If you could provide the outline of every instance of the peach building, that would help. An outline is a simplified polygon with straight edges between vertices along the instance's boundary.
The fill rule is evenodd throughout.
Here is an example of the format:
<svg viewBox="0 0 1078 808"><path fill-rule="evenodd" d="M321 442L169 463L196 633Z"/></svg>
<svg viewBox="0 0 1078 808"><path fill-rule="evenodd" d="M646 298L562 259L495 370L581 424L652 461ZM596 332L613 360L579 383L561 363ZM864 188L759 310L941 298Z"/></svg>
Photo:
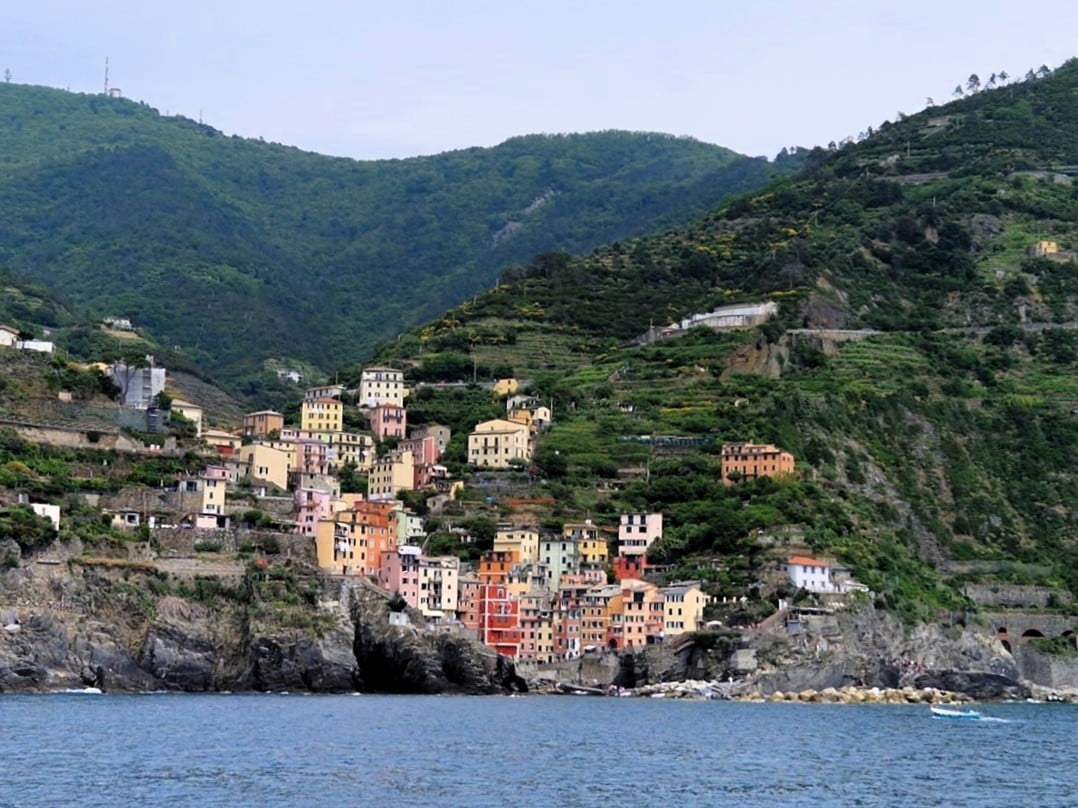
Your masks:
<svg viewBox="0 0 1078 808"><path fill-rule="evenodd" d="M722 481L724 485L731 485L737 482L749 481L762 477L793 473L795 461L793 455L772 445L745 443L725 444L722 449L721 462Z"/></svg>
<svg viewBox="0 0 1078 808"><path fill-rule="evenodd" d="M495 419L479 423L468 437L468 450L467 461L473 465L491 468L509 468L514 460L528 460L531 454L529 429L526 425L503 419Z"/></svg>
<svg viewBox="0 0 1078 808"><path fill-rule="evenodd" d="M270 410L247 413L243 418L243 430L245 435L259 437L267 437L272 432L279 432L284 426L284 417L281 413Z"/></svg>

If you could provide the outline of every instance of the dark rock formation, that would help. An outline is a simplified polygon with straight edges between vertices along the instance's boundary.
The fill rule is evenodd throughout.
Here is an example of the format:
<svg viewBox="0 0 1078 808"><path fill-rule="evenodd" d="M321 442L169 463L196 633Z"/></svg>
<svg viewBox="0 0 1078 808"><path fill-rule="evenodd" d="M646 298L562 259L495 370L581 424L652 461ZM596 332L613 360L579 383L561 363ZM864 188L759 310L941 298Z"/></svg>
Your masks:
<svg viewBox="0 0 1078 808"><path fill-rule="evenodd" d="M385 599L375 592L356 593L352 611L355 630L354 652L357 668L357 689L371 692L430 694L447 693L484 694L527 689L526 682L516 674L514 664L472 638L454 634L437 633L415 627L406 621L407 613L395 613L400 624L391 624Z"/></svg>
<svg viewBox="0 0 1078 808"><path fill-rule="evenodd" d="M1016 680L995 673L976 673L957 671L930 671L913 678L913 686L917 688L931 687L940 690L965 694L976 700L1011 699L1025 699L1031 696L1030 689Z"/></svg>

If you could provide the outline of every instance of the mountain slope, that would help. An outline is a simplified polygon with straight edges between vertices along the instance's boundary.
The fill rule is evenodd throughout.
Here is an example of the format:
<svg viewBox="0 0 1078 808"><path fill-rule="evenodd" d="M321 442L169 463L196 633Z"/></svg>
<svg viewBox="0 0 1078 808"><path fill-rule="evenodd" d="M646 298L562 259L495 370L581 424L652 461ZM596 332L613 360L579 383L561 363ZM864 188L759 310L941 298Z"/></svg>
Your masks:
<svg viewBox="0 0 1078 808"><path fill-rule="evenodd" d="M431 316L492 282L501 268L545 249L579 251L631 234L684 221L707 210L727 194L760 186L779 170L767 162L687 139L641 133L608 132L585 135L519 137L492 149L470 149L430 157L366 162L324 157L281 146L225 136L210 127L160 115L145 105L123 100L15 85L0 85L0 265L49 285L99 315L126 315L214 371L234 377L257 369L262 359L280 357L315 362L356 360L376 341Z"/></svg>
<svg viewBox="0 0 1078 808"><path fill-rule="evenodd" d="M506 272L500 285L383 350L384 360L411 364L417 378L456 368L512 370L554 403L556 424L537 449L536 464L561 508L610 518L623 508L662 508L671 525L657 559L680 565L679 574L716 578L724 595L746 595L772 553L760 539L774 533L812 551L836 554L876 591L880 603L922 618L940 609L967 609L966 584L1039 586L1057 606L1078 595L1078 479L1072 465L1078 453L1078 289L1076 192L1065 167L1078 164L1078 63L1072 61L1046 77L987 92L885 126L863 142L808 154L806 172L739 199L690 226L601 248L583 257L549 253ZM650 328L723 303L762 300L779 303L779 317L756 331L719 334L703 330L641 347L625 342ZM798 480L724 487L715 455L722 442L776 442L798 458ZM665 434L693 439L670 460L651 438ZM426 390L411 404L436 412L442 393ZM720 575L696 563L718 554L729 564ZM1038 241L1055 241L1056 253L1033 255ZM877 333L837 334L836 329L867 328Z"/></svg>

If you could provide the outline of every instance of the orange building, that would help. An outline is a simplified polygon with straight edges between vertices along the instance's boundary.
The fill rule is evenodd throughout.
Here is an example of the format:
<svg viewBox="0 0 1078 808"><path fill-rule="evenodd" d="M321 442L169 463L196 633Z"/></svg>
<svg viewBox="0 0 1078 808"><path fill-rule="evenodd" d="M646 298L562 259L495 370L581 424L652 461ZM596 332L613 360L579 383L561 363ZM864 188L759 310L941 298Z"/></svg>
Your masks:
<svg viewBox="0 0 1078 808"><path fill-rule="evenodd" d="M516 551L499 551L491 550L483 553L479 562L478 577L484 584L506 584L513 567L519 562L519 557Z"/></svg>
<svg viewBox="0 0 1078 808"><path fill-rule="evenodd" d="M774 446L748 443L726 444L722 447L721 463L722 481L724 485L782 474L793 474L795 460L793 455Z"/></svg>
<svg viewBox="0 0 1078 808"><path fill-rule="evenodd" d="M264 410L245 414L243 420L243 431L245 435L257 437L266 437L275 430L278 434L284 427L284 417L281 413L270 410Z"/></svg>
<svg viewBox="0 0 1078 808"><path fill-rule="evenodd" d="M325 535L327 542L334 542L338 553L343 545L348 548L348 565L358 574L378 577L384 554L397 551L397 533L392 514L395 503L360 501L355 503L352 509L334 513L330 520L323 520L331 524L324 530L320 521L317 535L320 540Z"/></svg>
<svg viewBox="0 0 1078 808"><path fill-rule="evenodd" d="M479 601L479 634L482 642L500 654L514 659L519 655L521 634L519 608L519 603L502 584L482 583Z"/></svg>

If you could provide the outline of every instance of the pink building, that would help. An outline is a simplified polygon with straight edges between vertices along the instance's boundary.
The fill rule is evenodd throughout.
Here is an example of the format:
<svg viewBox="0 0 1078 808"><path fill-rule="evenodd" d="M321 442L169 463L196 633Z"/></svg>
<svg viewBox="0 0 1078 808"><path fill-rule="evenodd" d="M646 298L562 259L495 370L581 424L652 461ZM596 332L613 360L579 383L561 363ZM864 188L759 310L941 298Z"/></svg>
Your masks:
<svg viewBox="0 0 1078 808"><path fill-rule="evenodd" d="M371 431L377 440L384 440L389 437L393 437L402 439L406 437L406 412L405 407L391 404L379 404L370 411Z"/></svg>
<svg viewBox="0 0 1078 808"><path fill-rule="evenodd" d="M295 466L294 471L301 473L326 475L329 471L330 463L330 447L325 443L315 440L296 440L295 445Z"/></svg>
<svg viewBox="0 0 1078 808"><path fill-rule="evenodd" d="M333 496L332 492L311 488L300 488L295 491L293 498L296 515L296 525L293 532L302 535L315 536L318 522L330 518Z"/></svg>
<svg viewBox="0 0 1078 808"><path fill-rule="evenodd" d="M402 545L397 547L395 552L387 552L382 554L379 572L379 584L384 588L400 594L410 607L416 609L420 608L420 574L421 548L413 545Z"/></svg>
<svg viewBox="0 0 1078 808"><path fill-rule="evenodd" d="M437 463L441 453L436 440L432 435L399 440L397 448L402 451L411 451L416 465L432 465Z"/></svg>

